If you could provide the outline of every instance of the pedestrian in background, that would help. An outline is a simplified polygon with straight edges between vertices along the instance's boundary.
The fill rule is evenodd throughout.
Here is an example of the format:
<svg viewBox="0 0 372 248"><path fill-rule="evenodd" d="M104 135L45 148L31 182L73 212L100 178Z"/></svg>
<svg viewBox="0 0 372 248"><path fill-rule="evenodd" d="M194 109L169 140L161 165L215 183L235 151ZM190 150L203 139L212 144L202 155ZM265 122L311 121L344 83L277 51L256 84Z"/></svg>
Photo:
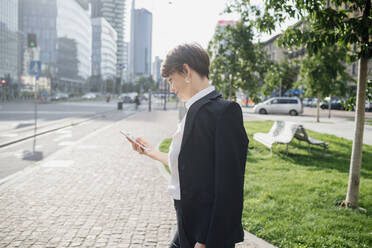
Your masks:
<svg viewBox="0 0 372 248"><path fill-rule="evenodd" d="M135 108L137 111L139 104L140 106L140 100L138 95L137 94L134 101L135 103Z"/></svg>
<svg viewBox="0 0 372 248"><path fill-rule="evenodd" d="M149 149L144 149L132 142L133 149L169 166L171 173L171 179L169 185L169 190L173 198L177 216L177 231L169 248L228 248L235 247L235 243L244 241L244 234L241 222L243 203L244 176L247 150L249 142L243 124L242 112L239 104L222 99L221 94L209 83L209 57L205 50L196 44L186 44L178 46L169 52L162 66L162 75L170 83L170 91L176 93L180 100L185 103L187 111L173 136L169 153L163 153L142 138L136 139Z"/></svg>

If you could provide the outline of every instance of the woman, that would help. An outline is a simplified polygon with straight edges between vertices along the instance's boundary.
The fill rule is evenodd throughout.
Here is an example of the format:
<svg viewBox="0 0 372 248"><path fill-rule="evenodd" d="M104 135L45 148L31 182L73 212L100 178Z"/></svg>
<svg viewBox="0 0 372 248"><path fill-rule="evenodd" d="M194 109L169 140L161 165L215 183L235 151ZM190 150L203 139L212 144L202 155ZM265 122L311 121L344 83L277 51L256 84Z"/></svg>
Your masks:
<svg viewBox="0 0 372 248"><path fill-rule="evenodd" d="M176 93L181 101L185 102L187 111L185 115L173 137L169 153L163 153L140 137L136 140L148 148L144 150L132 142L133 149L169 166L171 173L169 189L174 201L177 217L177 232L169 248L191 248L195 247L220 248L228 248L235 247L235 243L243 241L244 234L241 222L243 203L243 191L244 177L248 140L243 124L241 107L236 103L224 100L221 96L209 82L209 57L205 50L196 44L187 44L178 46L169 52L162 66L162 76L167 79L170 85L170 91Z"/></svg>

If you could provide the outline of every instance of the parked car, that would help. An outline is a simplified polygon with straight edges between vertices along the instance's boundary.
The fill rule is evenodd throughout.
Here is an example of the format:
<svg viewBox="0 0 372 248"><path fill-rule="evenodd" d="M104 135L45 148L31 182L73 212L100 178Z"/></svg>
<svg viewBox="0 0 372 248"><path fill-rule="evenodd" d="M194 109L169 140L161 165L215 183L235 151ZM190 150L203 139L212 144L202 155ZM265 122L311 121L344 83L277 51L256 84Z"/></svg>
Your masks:
<svg viewBox="0 0 372 248"><path fill-rule="evenodd" d="M311 98L305 98L302 100L303 106L310 107L313 99Z"/></svg>
<svg viewBox="0 0 372 248"><path fill-rule="evenodd" d="M133 94L129 93L122 93L119 97L120 100L124 103L134 103L134 98Z"/></svg>
<svg viewBox="0 0 372 248"><path fill-rule="evenodd" d="M82 98L85 99L93 99L97 97L98 96L94 93L87 93L83 95Z"/></svg>
<svg viewBox="0 0 372 248"><path fill-rule="evenodd" d="M65 100L69 98L69 95L65 93L54 93L50 96L50 100L53 101L61 100Z"/></svg>
<svg viewBox="0 0 372 248"><path fill-rule="evenodd" d="M367 112L371 112L372 110L372 102L367 102L366 100L365 107L365 111Z"/></svg>
<svg viewBox="0 0 372 248"><path fill-rule="evenodd" d="M131 97L129 96L125 96L121 97L122 102L125 103L133 103L133 101Z"/></svg>
<svg viewBox="0 0 372 248"><path fill-rule="evenodd" d="M334 99L332 100L331 101L331 109L341 110L345 110L345 108L340 99ZM329 106L328 102L323 102L320 106L321 109L328 109L329 107Z"/></svg>
<svg viewBox="0 0 372 248"><path fill-rule="evenodd" d="M295 115L302 114L303 112L303 106L301 100L297 97L275 97L269 99L264 102L255 105L254 109L253 109L255 113L264 114L289 114L293 116Z"/></svg>

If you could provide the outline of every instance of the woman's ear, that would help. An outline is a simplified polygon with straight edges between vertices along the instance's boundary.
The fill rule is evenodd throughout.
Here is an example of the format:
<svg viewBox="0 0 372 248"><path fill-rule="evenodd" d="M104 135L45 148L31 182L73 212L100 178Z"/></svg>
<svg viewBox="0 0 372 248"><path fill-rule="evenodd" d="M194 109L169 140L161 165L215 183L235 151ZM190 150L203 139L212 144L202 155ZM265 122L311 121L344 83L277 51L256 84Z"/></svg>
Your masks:
<svg viewBox="0 0 372 248"><path fill-rule="evenodd" d="M183 64L183 71L186 79L187 78L191 78L191 69L189 65L187 64Z"/></svg>

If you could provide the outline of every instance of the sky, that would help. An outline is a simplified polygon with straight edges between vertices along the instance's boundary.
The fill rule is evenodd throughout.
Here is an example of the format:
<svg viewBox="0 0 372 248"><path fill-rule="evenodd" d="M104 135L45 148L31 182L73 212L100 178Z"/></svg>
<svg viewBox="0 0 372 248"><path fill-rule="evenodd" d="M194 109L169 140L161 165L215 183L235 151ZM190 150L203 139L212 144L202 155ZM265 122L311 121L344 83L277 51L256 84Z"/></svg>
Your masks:
<svg viewBox="0 0 372 248"><path fill-rule="evenodd" d="M164 59L168 51L179 44L191 42L198 42L202 47L207 48L209 41L212 39L218 20L238 20L238 14L229 15L222 14L229 0L136 0L136 8L147 8L153 15L153 34L152 41L153 45L152 52L152 57L158 56L162 59ZM126 21L126 41L130 40L130 15ZM260 40L264 41L275 35L262 34ZM127 0L128 15L130 12L132 0ZM254 4L263 4L263 0L250 0Z"/></svg>

